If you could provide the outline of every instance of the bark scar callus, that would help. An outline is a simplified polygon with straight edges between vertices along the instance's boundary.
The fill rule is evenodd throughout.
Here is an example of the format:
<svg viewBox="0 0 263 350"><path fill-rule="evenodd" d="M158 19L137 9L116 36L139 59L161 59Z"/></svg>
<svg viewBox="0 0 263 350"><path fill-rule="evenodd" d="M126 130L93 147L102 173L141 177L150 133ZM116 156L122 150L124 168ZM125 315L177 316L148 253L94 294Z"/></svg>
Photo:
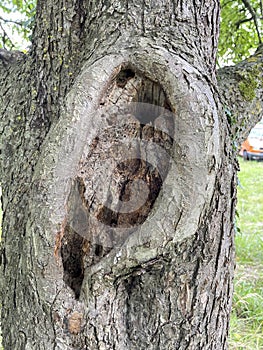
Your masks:
<svg viewBox="0 0 263 350"><path fill-rule="evenodd" d="M103 105L103 116L107 121L107 127L99 132L89 146L87 153L81 157L76 176L73 180L67 203L67 214L66 223L61 245L61 253L64 270L64 281L75 293L77 299L79 297L84 274L86 268L96 263L114 247L120 244L148 218L160 193L162 186L170 167L170 162L173 157L173 142L174 122L168 100L160 84L152 81L137 73L131 68L124 67L110 81L109 86L99 105ZM132 113L123 114L121 105L131 103L133 107Z"/></svg>

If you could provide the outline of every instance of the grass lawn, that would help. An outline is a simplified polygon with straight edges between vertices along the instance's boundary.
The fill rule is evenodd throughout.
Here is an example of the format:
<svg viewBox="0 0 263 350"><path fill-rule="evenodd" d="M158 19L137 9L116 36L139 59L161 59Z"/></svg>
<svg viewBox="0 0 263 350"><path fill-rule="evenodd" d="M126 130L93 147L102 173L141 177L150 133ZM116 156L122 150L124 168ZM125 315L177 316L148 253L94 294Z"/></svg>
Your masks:
<svg viewBox="0 0 263 350"><path fill-rule="evenodd" d="M235 279L235 289L233 303L233 310L231 320L230 335L229 346L230 350L263 350L263 162L258 162L254 161L246 162L240 159L240 165L241 169L239 176L240 185L238 188L237 224L236 245L236 253L237 265Z"/></svg>

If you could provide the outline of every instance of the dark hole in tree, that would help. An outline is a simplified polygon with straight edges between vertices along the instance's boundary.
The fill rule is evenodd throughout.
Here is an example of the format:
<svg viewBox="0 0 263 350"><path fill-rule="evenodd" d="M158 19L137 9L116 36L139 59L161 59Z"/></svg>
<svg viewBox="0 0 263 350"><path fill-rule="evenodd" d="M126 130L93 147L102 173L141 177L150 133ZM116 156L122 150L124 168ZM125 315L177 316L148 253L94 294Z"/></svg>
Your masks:
<svg viewBox="0 0 263 350"><path fill-rule="evenodd" d="M97 256L101 256L101 255L103 252L103 246L99 244L98 243L95 247L95 255Z"/></svg>
<svg viewBox="0 0 263 350"><path fill-rule="evenodd" d="M128 80L129 80L135 76L135 72L131 69L124 69L120 71L116 78L116 83L118 87L124 87L126 84Z"/></svg>
<svg viewBox="0 0 263 350"><path fill-rule="evenodd" d="M62 239L61 250L61 255L63 264L64 274L64 282L74 291L76 299L78 299L80 295L80 291L84 276L83 255L83 248L84 238L75 232L71 228L67 226L65 229L65 233Z"/></svg>
<svg viewBox="0 0 263 350"><path fill-rule="evenodd" d="M83 204L83 200L85 189L84 183L79 177L73 180L67 203L68 212L67 215L67 221L65 227L64 234L61 241L61 254L64 272L64 282L74 291L76 299L79 298L85 270L84 261L85 255L89 249L90 244L87 238L88 226L87 215L87 211Z"/></svg>

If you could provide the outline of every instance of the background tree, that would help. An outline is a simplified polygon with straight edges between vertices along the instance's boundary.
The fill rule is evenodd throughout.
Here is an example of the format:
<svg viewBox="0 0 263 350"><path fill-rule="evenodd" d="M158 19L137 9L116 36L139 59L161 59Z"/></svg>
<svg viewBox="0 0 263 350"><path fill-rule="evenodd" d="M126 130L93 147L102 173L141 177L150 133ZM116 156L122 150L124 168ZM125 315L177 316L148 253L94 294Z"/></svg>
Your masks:
<svg viewBox="0 0 263 350"><path fill-rule="evenodd" d="M262 43L263 10L263 4L261 0L232 0L221 0L221 24L219 44L219 56L225 63L231 61L235 63L239 62L244 59L250 54L254 53L255 49Z"/></svg>
<svg viewBox="0 0 263 350"><path fill-rule="evenodd" d="M33 24L34 16L36 8L36 0L19 1L21 0L8 1L4 0L5 1L1 1L0 8L0 47L8 49L21 49L24 43L29 40ZM14 36L18 36L16 40L14 40Z"/></svg>
<svg viewBox="0 0 263 350"><path fill-rule="evenodd" d="M219 89L215 72L219 25L219 3L204 1L105 1L38 1L31 50L25 55L1 50L1 176L3 191L3 243L1 263L3 336L5 349L197 349L226 349L231 304L234 260L233 246L237 166L235 144L244 138L262 114L262 45L251 57L235 66L222 69L218 72ZM144 205L127 215L122 211L110 210L98 200L100 184L97 179L116 182L123 202L129 202L133 194L129 184L138 180L137 197L141 192L140 182L145 182L150 191ZM124 138L131 140L128 154L117 147ZM113 185L105 192L114 199ZM131 110L122 110L130 102L136 107ZM117 165L111 173L105 164L111 168L115 159Z"/></svg>

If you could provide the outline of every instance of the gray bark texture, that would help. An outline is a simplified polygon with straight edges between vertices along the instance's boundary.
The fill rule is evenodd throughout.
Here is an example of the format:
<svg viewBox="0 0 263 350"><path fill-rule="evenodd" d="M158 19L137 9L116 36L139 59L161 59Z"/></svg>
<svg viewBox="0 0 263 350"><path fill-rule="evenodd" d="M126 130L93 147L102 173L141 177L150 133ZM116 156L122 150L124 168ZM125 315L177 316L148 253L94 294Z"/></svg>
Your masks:
<svg viewBox="0 0 263 350"><path fill-rule="evenodd" d="M185 349L226 350L233 284L234 258L234 229L237 163L235 143L243 139L262 114L262 73L263 61L262 48L253 56L236 66L221 69L216 77L215 64L219 26L219 1L197 0L111 0L107 1L59 0L39 0L32 46L28 55L0 51L0 97L1 173L3 220L1 259L1 297L3 344L5 350L87 349L92 350Z"/></svg>

